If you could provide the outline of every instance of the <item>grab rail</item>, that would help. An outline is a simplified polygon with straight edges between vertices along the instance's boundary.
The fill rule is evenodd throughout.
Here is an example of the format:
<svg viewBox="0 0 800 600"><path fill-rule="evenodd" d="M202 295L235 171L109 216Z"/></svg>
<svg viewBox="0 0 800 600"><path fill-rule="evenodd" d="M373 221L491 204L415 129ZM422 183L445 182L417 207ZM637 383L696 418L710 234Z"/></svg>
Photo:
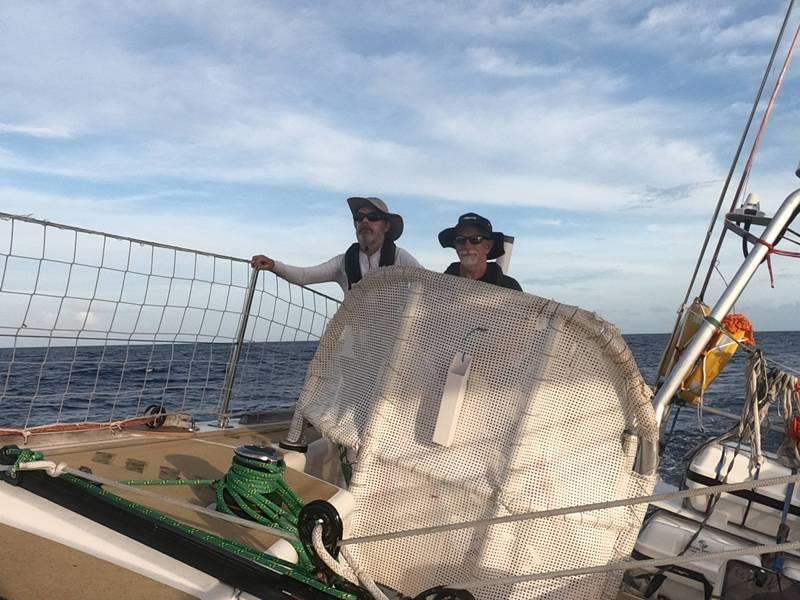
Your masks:
<svg viewBox="0 0 800 600"><path fill-rule="evenodd" d="M784 201L761 236L761 243L756 244L702 324L658 390L653 401L657 421L662 428L668 415L670 406L682 382L694 367L709 341L717 329L713 323L722 321L732 308L761 264L767 257L772 246L786 230L800 209L800 189L790 194Z"/></svg>

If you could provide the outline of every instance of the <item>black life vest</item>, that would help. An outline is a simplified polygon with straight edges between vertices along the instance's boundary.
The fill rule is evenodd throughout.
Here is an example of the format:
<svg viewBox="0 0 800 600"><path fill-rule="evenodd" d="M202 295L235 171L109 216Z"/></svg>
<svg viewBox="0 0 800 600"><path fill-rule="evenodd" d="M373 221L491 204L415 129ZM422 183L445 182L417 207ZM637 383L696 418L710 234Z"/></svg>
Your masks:
<svg viewBox="0 0 800 600"><path fill-rule="evenodd" d="M487 262L487 267L486 272L480 281L500 286L505 288L523 291L521 285L514 279L504 274L500 266L495 262ZM460 262L456 262L449 265L444 273L449 275L460 276Z"/></svg>
<svg viewBox="0 0 800 600"><path fill-rule="evenodd" d="M348 281L348 289L351 289L353 285L359 282L362 278L360 262L359 258L360 246L358 243L353 243L348 249L345 254L345 270ZM397 247L393 241L387 239L382 246L379 262L379 267L391 266L395 263Z"/></svg>
<svg viewBox="0 0 800 600"><path fill-rule="evenodd" d="M484 282L493 284L500 285L500 280L503 276L501 267L496 262L487 262L486 267L487 267L484 276L479 280ZM456 262L450 264L446 270L445 274L460 276L460 262Z"/></svg>

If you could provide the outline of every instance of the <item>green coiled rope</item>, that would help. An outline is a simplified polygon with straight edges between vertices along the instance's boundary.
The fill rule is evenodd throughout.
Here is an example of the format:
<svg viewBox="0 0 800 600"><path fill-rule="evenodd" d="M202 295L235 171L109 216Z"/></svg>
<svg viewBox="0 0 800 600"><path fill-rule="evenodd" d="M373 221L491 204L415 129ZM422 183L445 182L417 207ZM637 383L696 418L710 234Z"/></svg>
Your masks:
<svg viewBox="0 0 800 600"><path fill-rule="evenodd" d="M303 505L302 501L282 478L286 468L282 460L274 466L234 455L232 467L221 480L127 480L119 482L128 485L210 485L215 488L217 499L217 510L239 517L225 502L225 491L236 501L237 507L257 522L297 535L297 516ZM61 474L61 478L81 489L108 502L137 513L152 521L165 524L233 554L245 558L280 574L285 575L341 600L357 600L356 595L332 587L314 577L313 563L300 542L290 542L297 551L299 559L298 565L293 565L258 550L188 525L147 507L120 497L95 484L71 474ZM4 448L5 455L16 460L9 473L14 478L19 464L44 459L44 454L28 449Z"/></svg>
<svg viewBox="0 0 800 600"><path fill-rule="evenodd" d="M303 502L284 480L286 466L282 460L272 464L234 455L231 467L224 477L215 483L217 511L241 517L243 513L256 522L282 530L298 537L297 524L299 513L303 506ZM313 573L314 565L301 542L290 542L298 555L298 567Z"/></svg>

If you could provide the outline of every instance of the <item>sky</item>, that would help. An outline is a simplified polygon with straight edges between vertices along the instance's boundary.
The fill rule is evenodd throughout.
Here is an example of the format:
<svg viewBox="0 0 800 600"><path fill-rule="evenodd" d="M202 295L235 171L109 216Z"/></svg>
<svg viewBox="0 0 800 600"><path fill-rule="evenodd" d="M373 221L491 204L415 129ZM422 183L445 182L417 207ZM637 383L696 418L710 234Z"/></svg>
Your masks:
<svg viewBox="0 0 800 600"><path fill-rule="evenodd" d="M263 253L291 264L311 266L345 250L355 237L345 201L348 196L379 196L406 220L400 243L428 268L442 272L456 255L438 245L436 234L470 210L488 217L497 229L516 238L510 272L528 292L595 311L628 333L670 331L788 3L775 0L659 0L302 2L174 0L3 0L0 9L0 211L240 257ZM800 157L800 78L790 71L745 190L760 194L763 209L771 214L798 185L794 172ZM752 318L757 330L800 330L800 262L776 256L774 290L763 267L736 308ZM721 256L719 273L730 279L742 259L738 241L732 240ZM712 301L721 288L722 277L715 275L707 298ZM789 23L788 40L800 22L800 8ZM338 288L329 284L320 290L339 295Z"/></svg>

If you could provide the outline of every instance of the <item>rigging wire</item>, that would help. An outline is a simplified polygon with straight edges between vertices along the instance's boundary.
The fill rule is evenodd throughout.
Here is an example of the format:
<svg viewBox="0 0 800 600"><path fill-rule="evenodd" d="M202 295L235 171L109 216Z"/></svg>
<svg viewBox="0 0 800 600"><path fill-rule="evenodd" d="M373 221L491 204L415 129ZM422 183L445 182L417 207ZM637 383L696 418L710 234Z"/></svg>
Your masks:
<svg viewBox="0 0 800 600"><path fill-rule="evenodd" d="M800 26L799 24L789 47L782 67L775 84L772 94L763 114L761 123L752 146L751 151L741 177L740 182L730 206L730 211L735 208L740 198L745 185L749 178L753 163L758 150L771 114L784 83L786 74L800 37ZM727 230L723 227L712 260L716 260L719 255ZM699 294L699 298L703 298L708 286L712 272L709 268ZM787 20L789 15L787 11ZM782 26L781 37L783 32Z"/></svg>
<svg viewBox="0 0 800 600"><path fill-rule="evenodd" d="M722 189L705 237L698 260L684 298L682 306L686 305L694 285L718 217L722 205L743 149L764 90L770 74L796 0L790 0L787 10L757 93L727 176Z"/></svg>
<svg viewBox="0 0 800 600"><path fill-rule="evenodd" d="M688 305L688 301L695 284L718 217L743 149L769 77L795 4L795 0L790 0L787 9L766 68L731 164L706 233L698 259L684 297L677 314L668 348L673 346L680 323ZM668 352L664 352L657 372L661 373L668 358ZM702 297L708 282L709 272L704 283ZM719 246L715 253L714 263L719 253Z"/></svg>
<svg viewBox="0 0 800 600"><path fill-rule="evenodd" d="M729 286L729 282L720 269L720 261L716 260L713 266L713 267L717 272L724 283L726 287ZM735 306L735 304L732 310L733 310L734 313L736 311Z"/></svg>

